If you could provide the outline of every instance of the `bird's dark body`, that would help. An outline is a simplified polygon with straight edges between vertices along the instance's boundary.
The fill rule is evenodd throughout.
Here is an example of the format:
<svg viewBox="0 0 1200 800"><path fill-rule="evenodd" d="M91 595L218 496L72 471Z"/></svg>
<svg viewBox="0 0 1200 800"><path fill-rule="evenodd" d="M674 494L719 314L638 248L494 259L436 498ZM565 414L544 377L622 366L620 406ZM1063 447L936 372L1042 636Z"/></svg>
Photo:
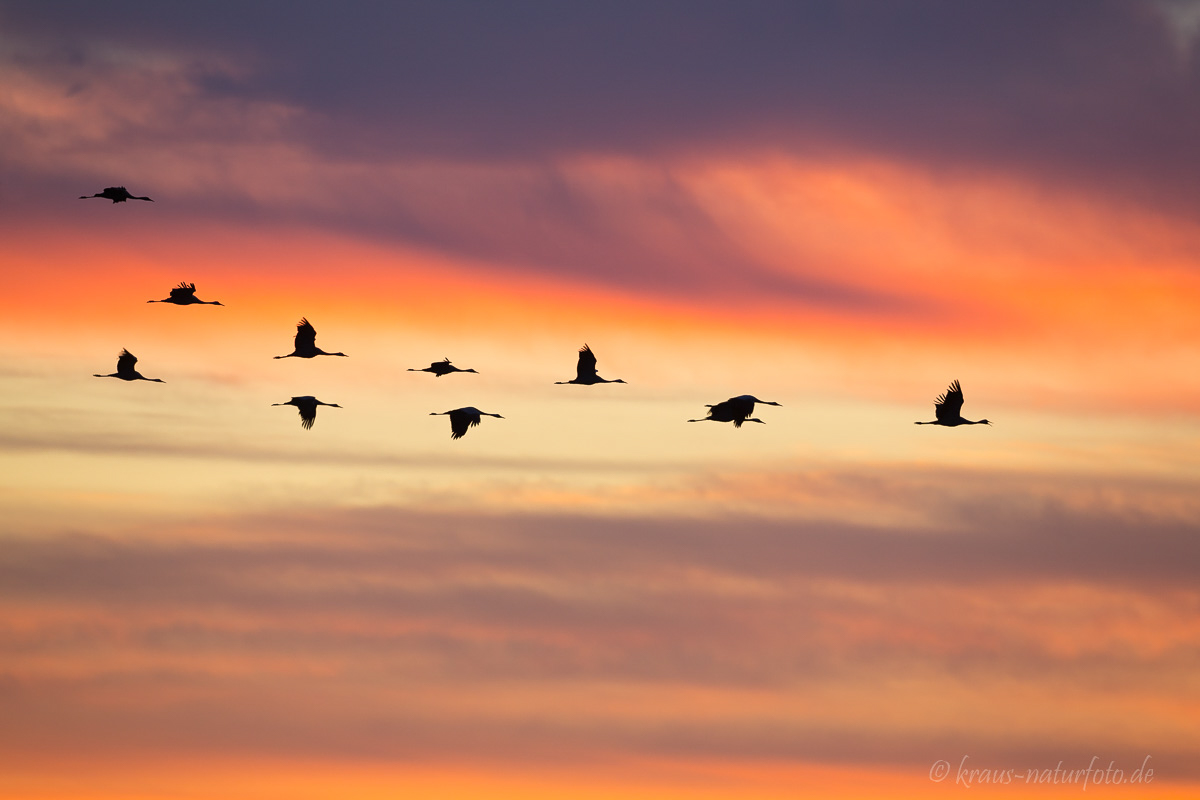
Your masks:
<svg viewBox="0 0 1200 800"><path fill-rule="evenodd" d="M151 198L145 197L134 196L122 185L117 187L109 187L100 192L90 196L80 196L80 199L87 199L96 198L109 199L114 203L120 203L132 199L153 202Z"/></svg>
<svg viewBox="0 0 1200 800"><path fill-rule="evenodd" d="M756 403L775 406L780 406L780 403L772 401L763 401L751 395L742 395L714 404L706 406L709 410L707 416L701 419L687 420L691 422L707 421L722 422L732 422L737 429L745 422L754 422L764 424L762 420L751 417Z"/></svg>
<svg viewBox="0 0 1200 800"><path fill-rule="evenodd" d="M483 415L504 419L501 415L481 411L473 407L464 407L446 412L431 412L430 415L449 415L452 431L452 439L460 439L466 434L469 428L480 424Z"/></svg>
<svg viewBox="0 0 1200 800"><path fill-rule="evenodd" d="M929 425L937 425L947 427L956 427L961 425L992 424L986 419L974 421L963 418L960 413L964 402L964 398L959 381L955 380L950 385L947 392L939 396L935 402L935 420L926 422L919 421L914 424Z"/></svg>
<svg viewBox="0 0 1200 800"><path fill-rule="evenodd" d="M456 367L452 365L449 358L445 358L444 360L436 362L432 362L428 368L416 369L408 369L408 371L422 371L431 373L438 377L457 372L470 373L478 374L476 370L472 368L464 369Z"/></svg>
<svg viewBox="0 0 1200 800"><path fill-rule="evenodd" d="M297 407L301 419L302 427L307 430L312 428L315 421L317 406L342 407L335 403L325 403L312 396L297 396L284 403L271 404L274 406L291 405Z"/></svg>
<svg viewBox="0 0 1200 800"><path fill-rule="evenodd" d="M207 304L218 305L224 305L217 301L204 301L195 297L196 288L194 283L190 284L182 281L178 286L171 289L169 297L162 300L151 300L146 302L150 303L157 302L179 305Z"/></svg>
<svg viewBox="0 0 1200 800"><path fill-rule="evenodd" d="M294 341L294 352L273 358L279 359L289 357L310 358L321 355L346 357L346 354L339 352L331 353L323 351L315 346L316 330L304 317L297 325L297 330Z"/></svg>
<svg viewBox="0 0 1200 800"><path fill-rule="evenodd" d="M94 377L111 377L120 379L125 381L146 380L144 381L165 383L165 381L155 378L147 378L133 368L139 360L125 348L118 357L117 368L117 372L110 374L94 374Z"/></svg>
<svg viewBox="0 0 1200 800"><path fill-rule="evenodd" d="M599 383L626 383L621 379L606 380L597 375L597 359L587 343L580 349L577 364L577 375L573 380L556 382L558 385L567 384L592 385Z"/></svg>

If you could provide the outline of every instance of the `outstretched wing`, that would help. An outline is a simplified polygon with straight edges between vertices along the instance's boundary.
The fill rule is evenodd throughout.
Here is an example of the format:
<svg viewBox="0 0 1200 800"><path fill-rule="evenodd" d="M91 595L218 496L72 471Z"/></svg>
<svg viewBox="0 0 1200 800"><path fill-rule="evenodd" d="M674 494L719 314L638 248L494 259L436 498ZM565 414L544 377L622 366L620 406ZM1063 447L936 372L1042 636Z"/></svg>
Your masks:
<svg viewBox="0 0 1200 800"><path fill-rule="evenodd" d="M138 359L126 349L123 349L118 359L117 366L117 371L119 374L133 371Z"/></svg>
<svg viewBox="0 0 1200 800"><path fill-rule="evenodd" d="M587 343L579 351L579 355L577 365L577 380L583 381L584 380L597 377L597 360Z"/></svg>
<svg viewBox="0 0 1200 800"><path fill-rule="evenodd" d="M463 437L471 426L478 425L480 420L479 416L470 414L460 409L449 413L452 430L452 439L458 439Z"/></svg>
<svg viewBox="0 0 1200 800"><path fill-rule="evenodd" d="M296 403L302 423L303 429L311 429L315 421L317 406L316 401L301 401ZM297 398L292 399L297 401Z"/></svg>
<svg viewBox="0 0 1200 800"><path fill-rule="evenodd" d="M951 383L947 392L938 397L935 406L936 419L940 422L949 422L959 419L964 399L959 381L955 380Z"/></svg>
<svg viewBox="0 0 1200 800"><path fill-rule="evenodd" d="M316 333L315 328L308 322L306 318L302 318L297 327L297 332L295 336L295 351L300 352L314 348Z"/></svg>
<svg viewBox="0 0 1200 800"><path fill-rule="evenodd" d="M178 286L170 290L170 297L174 300L181 300L193 298L195 294L196 289L195 285L182 282Z"/></svg>

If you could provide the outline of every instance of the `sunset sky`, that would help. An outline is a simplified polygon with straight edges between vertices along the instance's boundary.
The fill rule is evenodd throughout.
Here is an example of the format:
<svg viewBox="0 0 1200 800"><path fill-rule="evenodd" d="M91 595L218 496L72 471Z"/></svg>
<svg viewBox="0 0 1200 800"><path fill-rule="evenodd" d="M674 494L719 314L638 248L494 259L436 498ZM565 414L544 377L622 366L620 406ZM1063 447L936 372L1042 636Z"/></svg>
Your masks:
<svg viewBox="0 0 1200 800"><path fill-rule="evenodd" d="M834 2L0 2L0 798L655 798L1198 797L1200 789L1200 3L1145 0ZM710 404L745 393L782 404L755 409L764 425L688 424ZM1027 774L1088 768L1143 771L1138 785L1038 783ZM955 378L977 427L916 426ZM301 316L318 329L317 345L349 358L284 359ZM443 412L463 405L498 414L455 442ZM565 385L586 342L612 385ZM224 306L151 304L183 280ZM152 383L101 379L127 347ZM307 432L286 399L310 393L329 403ZM76 199L121 184L154 203ZM445 357L479 375L408 372ZM963 772L1015 775L1001 786Z"/></svg>

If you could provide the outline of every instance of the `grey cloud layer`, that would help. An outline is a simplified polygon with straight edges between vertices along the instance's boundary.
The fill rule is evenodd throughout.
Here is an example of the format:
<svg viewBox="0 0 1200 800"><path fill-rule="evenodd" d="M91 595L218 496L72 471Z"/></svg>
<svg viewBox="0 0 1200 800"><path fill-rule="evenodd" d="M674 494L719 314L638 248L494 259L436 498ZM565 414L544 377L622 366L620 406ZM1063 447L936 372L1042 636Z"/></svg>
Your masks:
<svg viewBox="0 0 1200 800"><path fill-rule="evenodd" d="M199 71L196 86L208 96L277 101L306 109L324 121L299 134L319 149L361 155L399 152L522 159L583 152L618 153L728 146L761 146L819 153L830 149L877 153L903 161L1048 176L1159 202L1196 204L1197 168L1190 147L1200 129L1200 59L1182 54L1163 4L1152 2L1020 2L983 5L938 1L912 3L610 3L584 6L549 2L357 4L336 8L324 3L205 4L202 8L132 2L118 5L8 3L1 13L11 33L42 42L45 55L61 61L86 62L96 43L113 43L167 52L180 48L246 60L254 66L245 75Z"/></svg>
<svg viewBox="0 0 1200 800"><path fill-rule="evenodd" d="M636 584L640 575L696 573L752 582L826 579L959 586L981 583L1071 580L1144 590L1190 587L1200 552L1196 522L1156 518L1143 513L1118 514L1075 510L1046 500L1024 507L986 491L987 476L980 476L972 498L941 506L941 526L872 527L839 523L732 517L724 520L603 518L544 515L434 515L400 508L306 514L290 518L262 516L211 523L246 532L251 537L244 545L209 545L186 538L179 544L111 540L80 535L52 540L8 538L2 557L4 586L11 594L93 597L116 602L148 602L157 591L189 591L189 587L260 569L354 575L387 574L387 589L358 586L344 594L372 606L375 597L406 596L401 582L448 570L512 570L565 580L612 572ZM236 600L266 599L276 594L271 582L228 583ZM250 531L298 537L287 543L258 542ZM287 602L322 602L323 591L305 592ZM524 583L512 597L537 597ZM900 479L892 489L902 493L916 486ZM330 589L330 598L343 597L341 589ZM1006 513L995 506L1000 501L1010 504Z"/></svg>
<svg viewBox="0 0 1200 800"><path fill-rule="evenodd" d="M896 728L821 711L822 693L845 693L905 710L913 693L955 693L971 707L986 707L988 686L1016 679L1048 705L1077 720L1072 698L1084 690L1101 694L1086 714L1113 718L1147 691L1187 698L1197 647L1185 634L1199 607L1189 566L1197 561L1195 528L1058 514L1031 515L937 532L734 518L713 522L510 516L437 516L380 508L304 515L211 519L152 535L7 538L0 552L0 615L24 620L0 631L6 713L0 732L7 747L150 749L383 758L593 758L605 752L691 758L758 758L867 764L920 764L964 748L1037 764L1086 753L1096 742L1063 731L1034 738L972 729L956 706L953 738L919 716ZM1170 744L1171 720L1164 715L1153 743L1104 740L1122 758L1147 745L1179 775L1187 772L1186 744ZM669 698L699 689L732 697L731 706L694 717ZM591 698L598 692L661 698L664 705L611 711ZM1159 627L1167 645L1132 649L1119 628L1134 623ZM523 698L514 714L508 696Z"/></svg>
<svg viewBox="0 0 1200 800"><path fill-rule="evenodd" d="M96 183L123 182L175 198L153 211L157 219L322 228L428 248L510 271L684 298L719 298L724 305L774 300L861 315L953 320L955 312L923 297L921 287L866 287L852 281L855 266L796 256L783 266L746 251L669 172L633 187L607 187L570 166L597 156L652 165L699 154L746 152L893 161L936 172L997 174L1189 213L1200 206L1200 167L1191 150L1200 128L1200 58L1181 58L1166 17L1154 3L1021 2L982 6L957 3L609 3L593 6L549 3L428 3L333 6L321 3L92 6L10 3L0 8L11 70L41 78L46 96L0 123L1 199L17 214L61 219L63 202ZM73 113L27 111L60 102Z"/></svg>

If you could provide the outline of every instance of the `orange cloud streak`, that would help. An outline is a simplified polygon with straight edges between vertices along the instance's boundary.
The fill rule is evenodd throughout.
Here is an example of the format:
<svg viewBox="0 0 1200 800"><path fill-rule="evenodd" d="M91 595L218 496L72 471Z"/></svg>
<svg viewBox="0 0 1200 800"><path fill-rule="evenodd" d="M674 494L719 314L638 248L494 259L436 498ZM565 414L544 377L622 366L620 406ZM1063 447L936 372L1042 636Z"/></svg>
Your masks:
<svg viewBox="0 0 1200 800"><path fill-rule="evenodd" d="M447 254L280 226L254 230L209 224L153 223L146 213L112 233L86 222L65 235L61 224L8 231L8 257L14 268L4 277L6 329L79 334L127 327L143 299L158 298L177 280L197 281L205 295L228 303L223 319L238 318L228 336L272 335L282 342L300 314L374 337L419 333L484 338L536 347L547 336L579 339L592 330L654 343L652 360L663 363L665 347L727 360L763 352L768 362L794 352L841 385L902 395L937 393L929 366L936 360L938 385L970 367L1011 374L1017 396L1059 407L1076 405L1078 387L1089 387L1082 401L1112 408L1161 407L1190 411L1199 407L1200 271L1195 270L1200 235L1188 226L1071 198L1048 198L998 181L930 178L885 165L825 166L766 160L745 166L703 162L675 167L677 178L729 240L780 275L840 281L847 287L906 299L913 311L879 314L773 296L727 305L718 297L679 298L532 272ZM600 162L567 165L567 173L580 186L636 187L640 164ZM638 237L669 249L679 225L650 217ZM159 336L172 334L163 323L138 322ZM921 364L904 367L919 352Z"/></svg>

